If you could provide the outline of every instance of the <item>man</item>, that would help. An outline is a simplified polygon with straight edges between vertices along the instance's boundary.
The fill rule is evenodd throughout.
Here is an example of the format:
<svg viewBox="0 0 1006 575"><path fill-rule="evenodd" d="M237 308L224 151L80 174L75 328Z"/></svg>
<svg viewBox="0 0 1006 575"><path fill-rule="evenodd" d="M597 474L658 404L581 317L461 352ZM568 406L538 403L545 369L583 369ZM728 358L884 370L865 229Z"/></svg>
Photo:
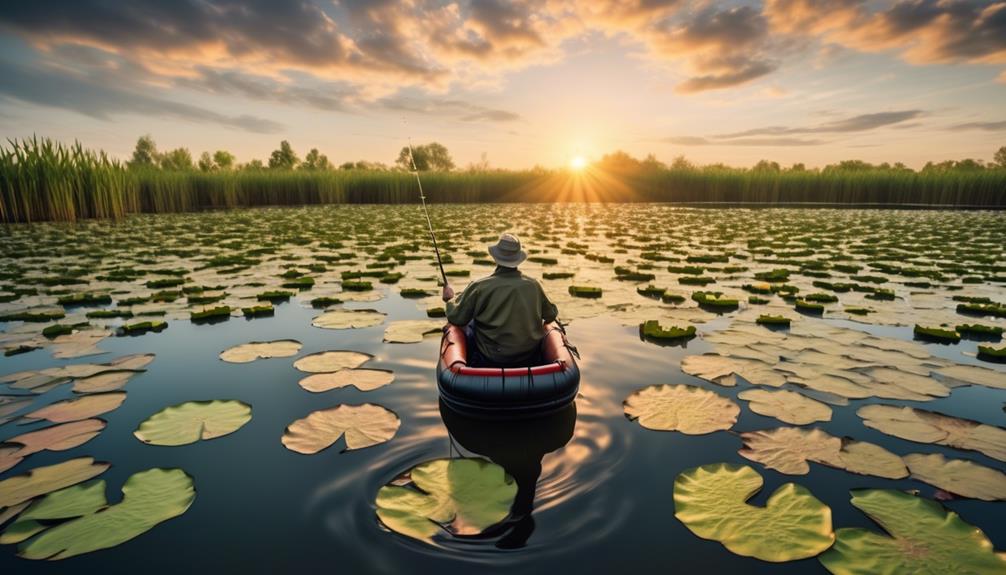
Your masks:
<svg viewBox="0 0 1006 575"><path fill-rule="evenodd" d="M557 307L548 299L539 283L533 278L524 276L517 267L526 260L527 254L521 247L520 240L513 234L503 233L497 244L487 247L497 266L492 275L473 281L456 299L449 285L444 285L443 298L446 304L447 319L451 324L466 328L469 341L469 366L500 367L534 365L539 359L541 342L545 335L543 323L557 319Z"/></svg>

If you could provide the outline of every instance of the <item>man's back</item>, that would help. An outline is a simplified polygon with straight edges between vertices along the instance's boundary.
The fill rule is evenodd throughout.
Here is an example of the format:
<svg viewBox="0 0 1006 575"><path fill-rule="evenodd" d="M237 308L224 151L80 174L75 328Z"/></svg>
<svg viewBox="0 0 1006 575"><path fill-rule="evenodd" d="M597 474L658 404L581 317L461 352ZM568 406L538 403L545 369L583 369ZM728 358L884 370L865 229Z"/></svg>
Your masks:
<svg viewBox="0 0 1006 575"><path fill-rule="evenodd" d="M453 301L447 302L447 320L454 325L465 326L473 322L476 344L481 355L496 364L518 364L534 357L544 336L543 322L555 321L558 309L547 297L536 279L524 276L517 268L499 266L492 275L473 282Z"/></svg>

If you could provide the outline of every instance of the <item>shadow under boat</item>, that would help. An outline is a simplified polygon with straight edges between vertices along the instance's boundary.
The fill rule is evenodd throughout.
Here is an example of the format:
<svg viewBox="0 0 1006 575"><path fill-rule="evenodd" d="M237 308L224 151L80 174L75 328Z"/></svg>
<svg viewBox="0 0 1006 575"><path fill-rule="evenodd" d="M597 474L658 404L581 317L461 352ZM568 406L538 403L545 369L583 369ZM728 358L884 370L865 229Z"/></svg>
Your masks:
<svg viewBox="0 0 1006 575"><path fill-rule="evenodd" d="M495 546L501 549L516 549L524 546L536 527L532 514L537 483L542 470L541 462L544 456L565 446L572 438L577 416L575 403L571 403L558 411L536 418L515 420L487 420L468 417L454 410L441 399L440 410L442 419L453 441L466 450L485 457L502 467L515 479L518 489L511 511L511 519L481 535L491 537L499 537Z"/></svg>

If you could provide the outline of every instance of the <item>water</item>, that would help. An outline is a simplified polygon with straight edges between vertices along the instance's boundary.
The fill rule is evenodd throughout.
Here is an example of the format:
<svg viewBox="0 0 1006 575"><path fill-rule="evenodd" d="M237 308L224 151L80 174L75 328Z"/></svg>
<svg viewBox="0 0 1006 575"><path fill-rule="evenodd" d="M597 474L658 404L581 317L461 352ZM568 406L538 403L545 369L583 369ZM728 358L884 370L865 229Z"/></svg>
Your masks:
<svg viewBox="0 0 1006 575"><path fill-rule="evenodd" d="M198 497L187 512L118 547L54 563L16 559L12 545L0 547L0 568L6 573L133 573L224 572L465 573L486 569L511 573L668 571L723 573L826 573L815 558L775 565L735 555L716 542L699 539L675 518L671 489L676 476L688 468L721 461L752 465L765 479L764 489L750 501L759 505L779 486L792 480L805 486L832 508L835 527L878 527L849 504L849 489L871 487L917 490L930 497L935 489L912 479L893 480L857 475L813 463L807 476L786 476L739 457L739 432L779 427L780 421L753 413L735 395L750 385L725 388L681 373L681 358L712 349L701 337L682 346L662 347L640 341L636 329L604 316L573 321L568 334L581 353L582 390L574 406L545 419L515 423L474 422L445 411L439 405L435 381L436 337L409 345L381 343L384 325L368 329L326 330L309 327L318 311L296 300L277 306L276 317L205 325L173 320L165 332L134 338L111 338L101 343L108 356L56 362L44 350L2 359L0 373L85 361L103 361L129 353L156 352L156 361L127 385L128 398L120 409L105 415L107 429L91 442L66 452L35 454L0 478L86 454L113 464L104 475L112 503L119 499L118 489L131 474L152 467L181 467L194 478ZM434 546L389 532L376 520L374 498L379 488L422 461L459 455L488 457L515 477L520 490L510 519L481 536L440 538ZM374 354L366 367L394 370L395 383L368 393L349 387L314 395L300 388L292 357L235 365L219 361L218 352L240 343L286 338L302 341L301 356L318 351L348 349ZM697 436L647 430L623 416L621 401L638 388L661 383L698 385L735 399L743 408L733 431ZM287 424L313 411L345 402L382 404L403 420L395 439L376 447L340 453L341 443L314 456L289 452L279 441ZM223 438L177 447L143 445L131 435L141 421L168 405L201 399L239 399L253 405L253 419L239 431ZM937 452L960 458L960 450L907 442L864 427L854 410L867 403L905 404L1003 426L1005 392L975 386L955 389L950 397L923 403L869 399L834 408L833 420L815 425L833 434L877 443L898 454ZM966 521L982 529L999 550L1006 547L1006 503L960 499L946 503ZM348 303L347 308L372 308L389 314L389 320L426 318L421 309L391 288L380 301ZM911 339L911 327L875 326L836 320L816 320L898 339ZM963 363L981 363L960 353L976 349L974 341L951 347L927 344L929 352ZM699 326L703 334L726 328L733 319L726 315ZM65 386L38 397L36 406L73 395ZM970 451L967 458L1002 471L1004 464ZM0 428L2 438L21 431L10 423Z"/></svg>

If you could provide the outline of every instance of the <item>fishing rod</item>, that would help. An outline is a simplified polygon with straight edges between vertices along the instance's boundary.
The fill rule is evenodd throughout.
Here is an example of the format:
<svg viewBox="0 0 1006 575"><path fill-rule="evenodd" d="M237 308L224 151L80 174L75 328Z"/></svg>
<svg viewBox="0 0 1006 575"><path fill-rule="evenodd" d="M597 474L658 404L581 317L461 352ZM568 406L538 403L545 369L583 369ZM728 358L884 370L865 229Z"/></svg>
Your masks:
<svg viewBox="0 0 1006 575"><path fill-rule="evenodd" d="M422 206L428 225L429 232L432 240L435 251L438 266L440 271L444 286L448 286L448 280L442 262L441 255L439 251L438 243L434 232L425 199L418 170L415 163L413 150L410 137L408 142L408 146L410 158L410 162L418 184Z"/></svg>

